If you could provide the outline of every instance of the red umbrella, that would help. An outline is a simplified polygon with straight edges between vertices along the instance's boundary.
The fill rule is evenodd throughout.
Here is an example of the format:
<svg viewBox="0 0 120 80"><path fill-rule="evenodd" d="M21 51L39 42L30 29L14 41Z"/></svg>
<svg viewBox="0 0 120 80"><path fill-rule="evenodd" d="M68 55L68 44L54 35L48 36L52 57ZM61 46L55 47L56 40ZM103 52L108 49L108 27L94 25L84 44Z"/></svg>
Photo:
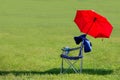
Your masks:
<svg viewBox="0 0 120 80"><path fill-rule="evenodd" d="M97 13L93 10L77 10L77 11L74 21L77 25L81 32L85 33L94 37L95 38L109 38L113 28L112 26L107 19L103 16Z"/></svg>

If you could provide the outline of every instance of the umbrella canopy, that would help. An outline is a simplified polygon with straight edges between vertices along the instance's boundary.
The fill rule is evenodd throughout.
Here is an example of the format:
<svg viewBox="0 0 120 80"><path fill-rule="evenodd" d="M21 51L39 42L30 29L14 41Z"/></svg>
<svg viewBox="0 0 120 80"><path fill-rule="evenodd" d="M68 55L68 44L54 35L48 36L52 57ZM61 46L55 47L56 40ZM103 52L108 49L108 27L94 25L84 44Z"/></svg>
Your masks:
<svg viewBox="0 0 120 80"><path fill-rule="evenodd" d="M103 16L97 13L93 10L77 10L76 15L74 21L77 25L81 32L85 33L86 34L93 36L95 38L109 38L113 28L112 26L107 19Z"/></svg>

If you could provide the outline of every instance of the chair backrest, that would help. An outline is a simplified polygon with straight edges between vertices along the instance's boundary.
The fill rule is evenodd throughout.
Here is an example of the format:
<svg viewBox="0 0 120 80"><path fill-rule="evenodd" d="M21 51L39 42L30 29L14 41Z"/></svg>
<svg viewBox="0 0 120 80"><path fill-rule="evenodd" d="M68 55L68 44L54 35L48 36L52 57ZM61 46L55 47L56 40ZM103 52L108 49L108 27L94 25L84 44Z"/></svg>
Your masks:
<svg viewBox="0 0 120 80"><path fill-rule="evenodd" d="M83 56L83 51L84 45L82 40L81 44L79 54L78 56Z"/></svg>

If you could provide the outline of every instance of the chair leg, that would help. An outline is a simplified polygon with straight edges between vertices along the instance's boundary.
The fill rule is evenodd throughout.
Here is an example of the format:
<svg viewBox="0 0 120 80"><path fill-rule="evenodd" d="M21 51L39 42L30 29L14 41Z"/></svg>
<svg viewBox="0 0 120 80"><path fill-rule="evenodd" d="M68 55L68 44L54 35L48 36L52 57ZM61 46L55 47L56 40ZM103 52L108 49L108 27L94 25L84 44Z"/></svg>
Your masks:
<svg viewBox="0 0 120 80"><path fill-rule="evenodd" d="M76 67L74 65L77 61L76 61L72 63L72 62L70 62L69 60L65 59L62 58L62 62L61 62L61 70L60 70L60 73L62 74L62 73L66 73L71 67L75 73L82 73L83 58L80 59L80 70L76 69ZM65 62L70 66L67 69L65 69L65 71L64 71L64 60L65 60ZM79 61L79 60L78 61Z"/></svg>
<svg viewBox="0 0 120 80"><path fill-rule="evenodd" d="M80 61L80 73L82 73L83 61L83 57Z"/></svg>
<svg viewBox="0 0 120 80"><path fill-rule="evenodd" d="M63 73L63 57L62 59L61 68L60 73Z"/></svg>
<svg viewBox="0 0 120 80"><path fill-rule="evenodd" d="M71 66L68 67L73 69L75 73L79 73L79 72L74 66L74 64L78 61L76 61L72 63L68 60L67 59L67 63Z"/></svg>

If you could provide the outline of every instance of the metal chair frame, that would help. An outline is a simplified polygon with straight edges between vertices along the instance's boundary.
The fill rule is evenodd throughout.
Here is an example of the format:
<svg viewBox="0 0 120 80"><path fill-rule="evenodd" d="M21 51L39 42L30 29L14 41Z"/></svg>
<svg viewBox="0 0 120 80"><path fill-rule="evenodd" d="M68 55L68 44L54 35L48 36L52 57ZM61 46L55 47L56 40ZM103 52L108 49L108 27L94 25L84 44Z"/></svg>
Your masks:
<svg viewBox="0 0 120 80"><path fill-rule="evenodd" d="M61 70L60 70L60 73L66 73L69 69L72 69L75 73L82 73L82 67L84 67L82 66L83 65L83 47L84 45L83 45L83 42L81 42L81 46L80 47L76 47L76 48L70 48L69 50L65 50L65 48L62 49L63 52L61 53L64 54L65 53L65 51L69 51L70 52L70 51L78 50L78 49L81 50L79 51L79 55L78 56L79 58L76 59L72 59L73 58L69 59L69 58L63 57L61 56L62 59L62 63L61 63ZM73 65L78 62L77 61L79 61L80 60L80 64L79 64L80 69L78 69ZM69 65L67 69L64 69L64 60ZM70 54L68 53L68 54ZM73 60L71 61L71 60ZM74 57L73 57L74 58ZM73 62L72 62L73 61Z"/></svg>

